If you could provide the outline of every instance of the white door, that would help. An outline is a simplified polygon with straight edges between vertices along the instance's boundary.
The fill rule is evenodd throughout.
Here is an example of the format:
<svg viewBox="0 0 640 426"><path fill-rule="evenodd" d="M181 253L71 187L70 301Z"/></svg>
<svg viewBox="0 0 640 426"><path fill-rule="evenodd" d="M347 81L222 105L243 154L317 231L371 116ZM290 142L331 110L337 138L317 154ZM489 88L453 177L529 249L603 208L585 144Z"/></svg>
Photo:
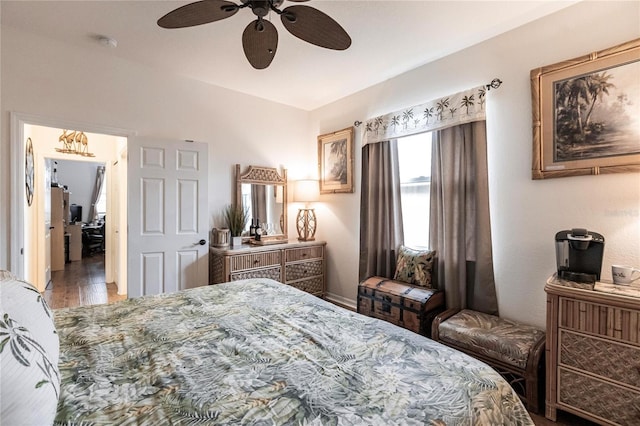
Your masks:
<svg viewBox="0 0 640 426"><path fill-rule="evenodd" d="M45 158L44 177L44 196L43 200L44 204L44 248L44 279L43 279L45 287L48 286L51 281L51 169L51 160Z"/></svg>
<svg viewBox="0 0 640 426"><path fill-rule="evenodd" d="M132 297L176 291L208 284L208 145L204 143L169 141L129 138L128 143L128 279L128 296Z"/></svg>

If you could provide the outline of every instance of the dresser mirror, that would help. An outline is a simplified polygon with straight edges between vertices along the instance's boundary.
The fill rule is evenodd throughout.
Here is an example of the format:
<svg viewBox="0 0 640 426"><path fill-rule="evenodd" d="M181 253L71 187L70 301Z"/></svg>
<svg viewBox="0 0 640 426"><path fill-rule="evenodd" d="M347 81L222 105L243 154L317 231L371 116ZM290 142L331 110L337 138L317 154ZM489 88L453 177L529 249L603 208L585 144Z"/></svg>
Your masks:
<svg viewBox="0 0 640 426"><path fill-rule="evenodd" d="M285 168L280 174L276 168L249 166L242 174L240 164L236 164L236 203L248 210L249 221L242 236L250 236L251 219L257 219L261 227L262 233L260 241L264 243L275 242L288 239L287 232L287 173Z"/></svg>

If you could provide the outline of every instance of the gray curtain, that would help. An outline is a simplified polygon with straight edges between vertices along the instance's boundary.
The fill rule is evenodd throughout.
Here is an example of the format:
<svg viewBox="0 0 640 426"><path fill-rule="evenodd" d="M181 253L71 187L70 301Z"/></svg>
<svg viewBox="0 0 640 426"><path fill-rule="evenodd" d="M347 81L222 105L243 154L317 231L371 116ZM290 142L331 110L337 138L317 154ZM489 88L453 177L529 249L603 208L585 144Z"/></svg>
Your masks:
<svg viewBox="0 0 640 426"><path fill-rule="evenodd" d="M462 309L466 308L497 315L498 311L493 272L488 189L488 178L486 152L486 121L477 121L436 131L433 139L430 221L430 248L437 250L437 275L438 287L445 291L447 308Z"/></svg>
<svg viewBox="0 0 640 426"><path fill-rule="evenodd" d="M400 198L400 184L397 140L390 140L365 145L362 150L362 171L360 221L360 254L359 277L361 281L371 276L377 275L392 278L395 271L396 259L396 251L403 242L403 233L402 214Z"/></svg>
<svg viewBox="0 0 640 426"><path fill-rule="evenodd" d="M97 168L96 179L92 196L92 199L89 211L88 222L93 222L97 213L96 208L96 204L101 193L102 187L104 182L105 172L105 166L98 166Z"/></svg>

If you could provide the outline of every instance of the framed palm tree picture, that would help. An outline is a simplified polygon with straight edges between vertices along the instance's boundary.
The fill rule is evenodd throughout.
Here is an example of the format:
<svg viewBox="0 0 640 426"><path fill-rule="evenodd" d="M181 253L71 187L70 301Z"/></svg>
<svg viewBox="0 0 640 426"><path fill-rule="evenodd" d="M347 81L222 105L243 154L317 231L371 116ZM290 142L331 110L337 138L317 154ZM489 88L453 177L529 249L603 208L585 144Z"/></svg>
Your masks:
<svg viewBox="0 0 640 426"><path fill-rule="evenodd" d="M353 165L354 159L354 129L351 127L339 131L318 136L319 187L320 194L335 193L354 193Z"/></svg>
<svg viewBox="0 0 640 426"><path fill-rule="evenodd" d="M614 47L555 64L531 70L533 134L533 152L532 179L539 179L583 175L640 171L640 38Z"/></svg>

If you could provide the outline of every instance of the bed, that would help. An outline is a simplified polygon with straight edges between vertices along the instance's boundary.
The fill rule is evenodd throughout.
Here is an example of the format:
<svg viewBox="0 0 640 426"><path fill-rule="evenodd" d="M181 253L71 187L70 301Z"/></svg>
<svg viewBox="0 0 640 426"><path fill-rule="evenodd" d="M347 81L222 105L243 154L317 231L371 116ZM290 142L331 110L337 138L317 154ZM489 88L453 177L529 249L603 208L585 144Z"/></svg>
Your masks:
<svg viewBox="0 0 640 426"><path fill-rule="evenodd" d="M517 395L497 373L486 365L462 353L394 325L349 311L293 288L268 279L251 279L186 290L176 293L130 299L112 304L55 310L53 316L59 342L59 374L60 384L54 423L58 425L87 424L172 424L181 425L212 424L379 425L402 424L463 425L534 425Z"/></svg>

